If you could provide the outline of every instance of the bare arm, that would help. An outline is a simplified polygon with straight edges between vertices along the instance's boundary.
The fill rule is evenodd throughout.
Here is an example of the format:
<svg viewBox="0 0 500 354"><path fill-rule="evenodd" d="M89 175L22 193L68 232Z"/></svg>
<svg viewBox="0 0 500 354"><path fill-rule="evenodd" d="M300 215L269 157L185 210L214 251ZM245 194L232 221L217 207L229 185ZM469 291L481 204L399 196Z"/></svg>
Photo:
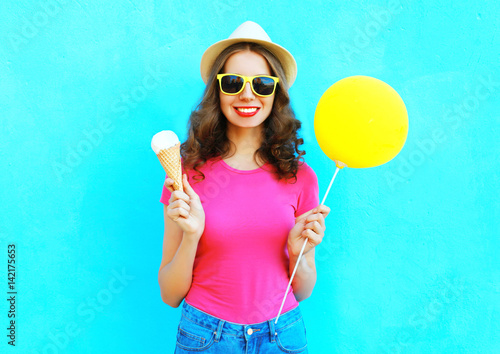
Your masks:
<svg viewBox="0 0 500 354"><path fill-rule="evenodd" d="M289 267L289 277L292 275L305 239L308 238L308 242L296 271L292 284L293 291L296 298L299 302L307 298L312 294L317 278L315 262L315 248L322 240L325 230L325 217L329 214L330 210L327 206L321 205L316 208L303 214L296 219L296 224L290 232L287 246L290 258Z"/></svg>
<svg viewBox="0 0 500 354"><path fill-rule="evenodd" d="M178 307L187 294L192 284L192 277L193 267L199 240L204 230L205 217L202 205L199 197L192 188L189 183L186 175L183 175L183 179L184 191L173 191L172 186L173 180L168 178L165 183L166 187L172 192L169 204L164 206L164 221L165 225L162 258L158 276L162 300L167 304L173 307Z"/></svg>
<svg viewBox="0 0 500 354"><path fill-rule="evenodd" d="M306 299L311 296L313 290L316 283L317 277L315 262L314 248L311 251L301 257L300 263L297 269L296 273L292 282L292 287L296 300L300 302L301 301ZM292 274L298 258L298 255L290 255L289 272L290 277Z"/></svg>
<svg viewBox="0 0 500 354"><path fill-rule="evenodd" d="M167 206L164 206L164 216L165 224L162 260L158 276L162 300L171 307L178 307L188 292L190 288L192 280L192 271L198 243L194 241L194 237L184 237L184 232L178 225L167 216Z"/></svg>

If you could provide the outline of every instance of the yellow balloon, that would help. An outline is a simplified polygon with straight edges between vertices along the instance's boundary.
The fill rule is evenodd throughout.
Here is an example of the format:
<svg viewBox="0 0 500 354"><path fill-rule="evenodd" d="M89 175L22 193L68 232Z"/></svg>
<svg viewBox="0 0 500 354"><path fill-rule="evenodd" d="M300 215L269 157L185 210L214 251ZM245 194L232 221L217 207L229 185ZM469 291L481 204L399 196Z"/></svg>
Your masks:
<svg viewBox="0 0 500 354"><path fill-rule="evenodd" d="M331 86L322 96L315 110L314 127L317 140L324 153L340 167L362 168L379 166L393 159L400 151L405 143L408 131L408 115L404 102L398 94L392 87L380 80L365 76L353 76L342 79Z"/></svg>

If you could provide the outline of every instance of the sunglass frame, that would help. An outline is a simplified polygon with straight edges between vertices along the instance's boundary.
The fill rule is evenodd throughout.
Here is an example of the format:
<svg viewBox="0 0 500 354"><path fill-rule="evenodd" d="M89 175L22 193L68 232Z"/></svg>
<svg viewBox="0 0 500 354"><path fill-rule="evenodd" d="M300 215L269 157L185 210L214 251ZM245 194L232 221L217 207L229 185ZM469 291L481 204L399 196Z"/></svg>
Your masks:
<svg viewBox="0 0 500 354"><path fill-rule="evenodd" d="M260 97L267 97L271 96L275 93L276 87L279 82L279 78L274 76L266 75L246 76L238 74L230 73L224 73L219 75L218 73L217 78L221 92L227 95L238 95L243 91L245 87L247 82L249 82L253 93ZM234 93L228 93L223 90L222 85L222 78L230 75L239 77L244 79L243 84L241 88L238 92ZM256 92L253 86L253 79L262 77L269 78L274 80L273 92L268 95L263 95Z"/></svg>

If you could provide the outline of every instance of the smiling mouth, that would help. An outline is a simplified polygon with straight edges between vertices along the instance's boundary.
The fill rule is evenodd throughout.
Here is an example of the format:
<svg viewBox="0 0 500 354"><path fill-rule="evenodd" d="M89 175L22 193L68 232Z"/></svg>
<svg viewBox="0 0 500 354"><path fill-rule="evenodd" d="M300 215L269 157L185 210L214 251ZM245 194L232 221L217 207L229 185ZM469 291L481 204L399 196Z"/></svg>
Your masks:
<svg viewBox="0 0 500 354"><path fill-rule="evenodd" d="M233 107L235 111L239 116L244 117L251 117L257 114L257 113L260 109L260 107Z"/></svg>
<svg viewBox="0 0 500 354"><path fill-rule="evenodd" d="M256 107L248 108L235 107L235 109L239 112L248 114L252 113L256 113L259 108Z"/></svg>

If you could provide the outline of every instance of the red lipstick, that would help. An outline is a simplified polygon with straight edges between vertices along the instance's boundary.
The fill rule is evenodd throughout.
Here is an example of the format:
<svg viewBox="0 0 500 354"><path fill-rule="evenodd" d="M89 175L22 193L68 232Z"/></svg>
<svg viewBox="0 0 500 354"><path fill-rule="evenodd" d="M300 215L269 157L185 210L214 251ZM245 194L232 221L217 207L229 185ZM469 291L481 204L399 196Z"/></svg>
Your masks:
<svg viewBox="0 0 500 354"><path fill-rule="evenodd" d="M244 117L250 117L255 115L260 109L260 107L252 106L240 106L236 107L233 107L236 113L241 116Z"/></svg>

